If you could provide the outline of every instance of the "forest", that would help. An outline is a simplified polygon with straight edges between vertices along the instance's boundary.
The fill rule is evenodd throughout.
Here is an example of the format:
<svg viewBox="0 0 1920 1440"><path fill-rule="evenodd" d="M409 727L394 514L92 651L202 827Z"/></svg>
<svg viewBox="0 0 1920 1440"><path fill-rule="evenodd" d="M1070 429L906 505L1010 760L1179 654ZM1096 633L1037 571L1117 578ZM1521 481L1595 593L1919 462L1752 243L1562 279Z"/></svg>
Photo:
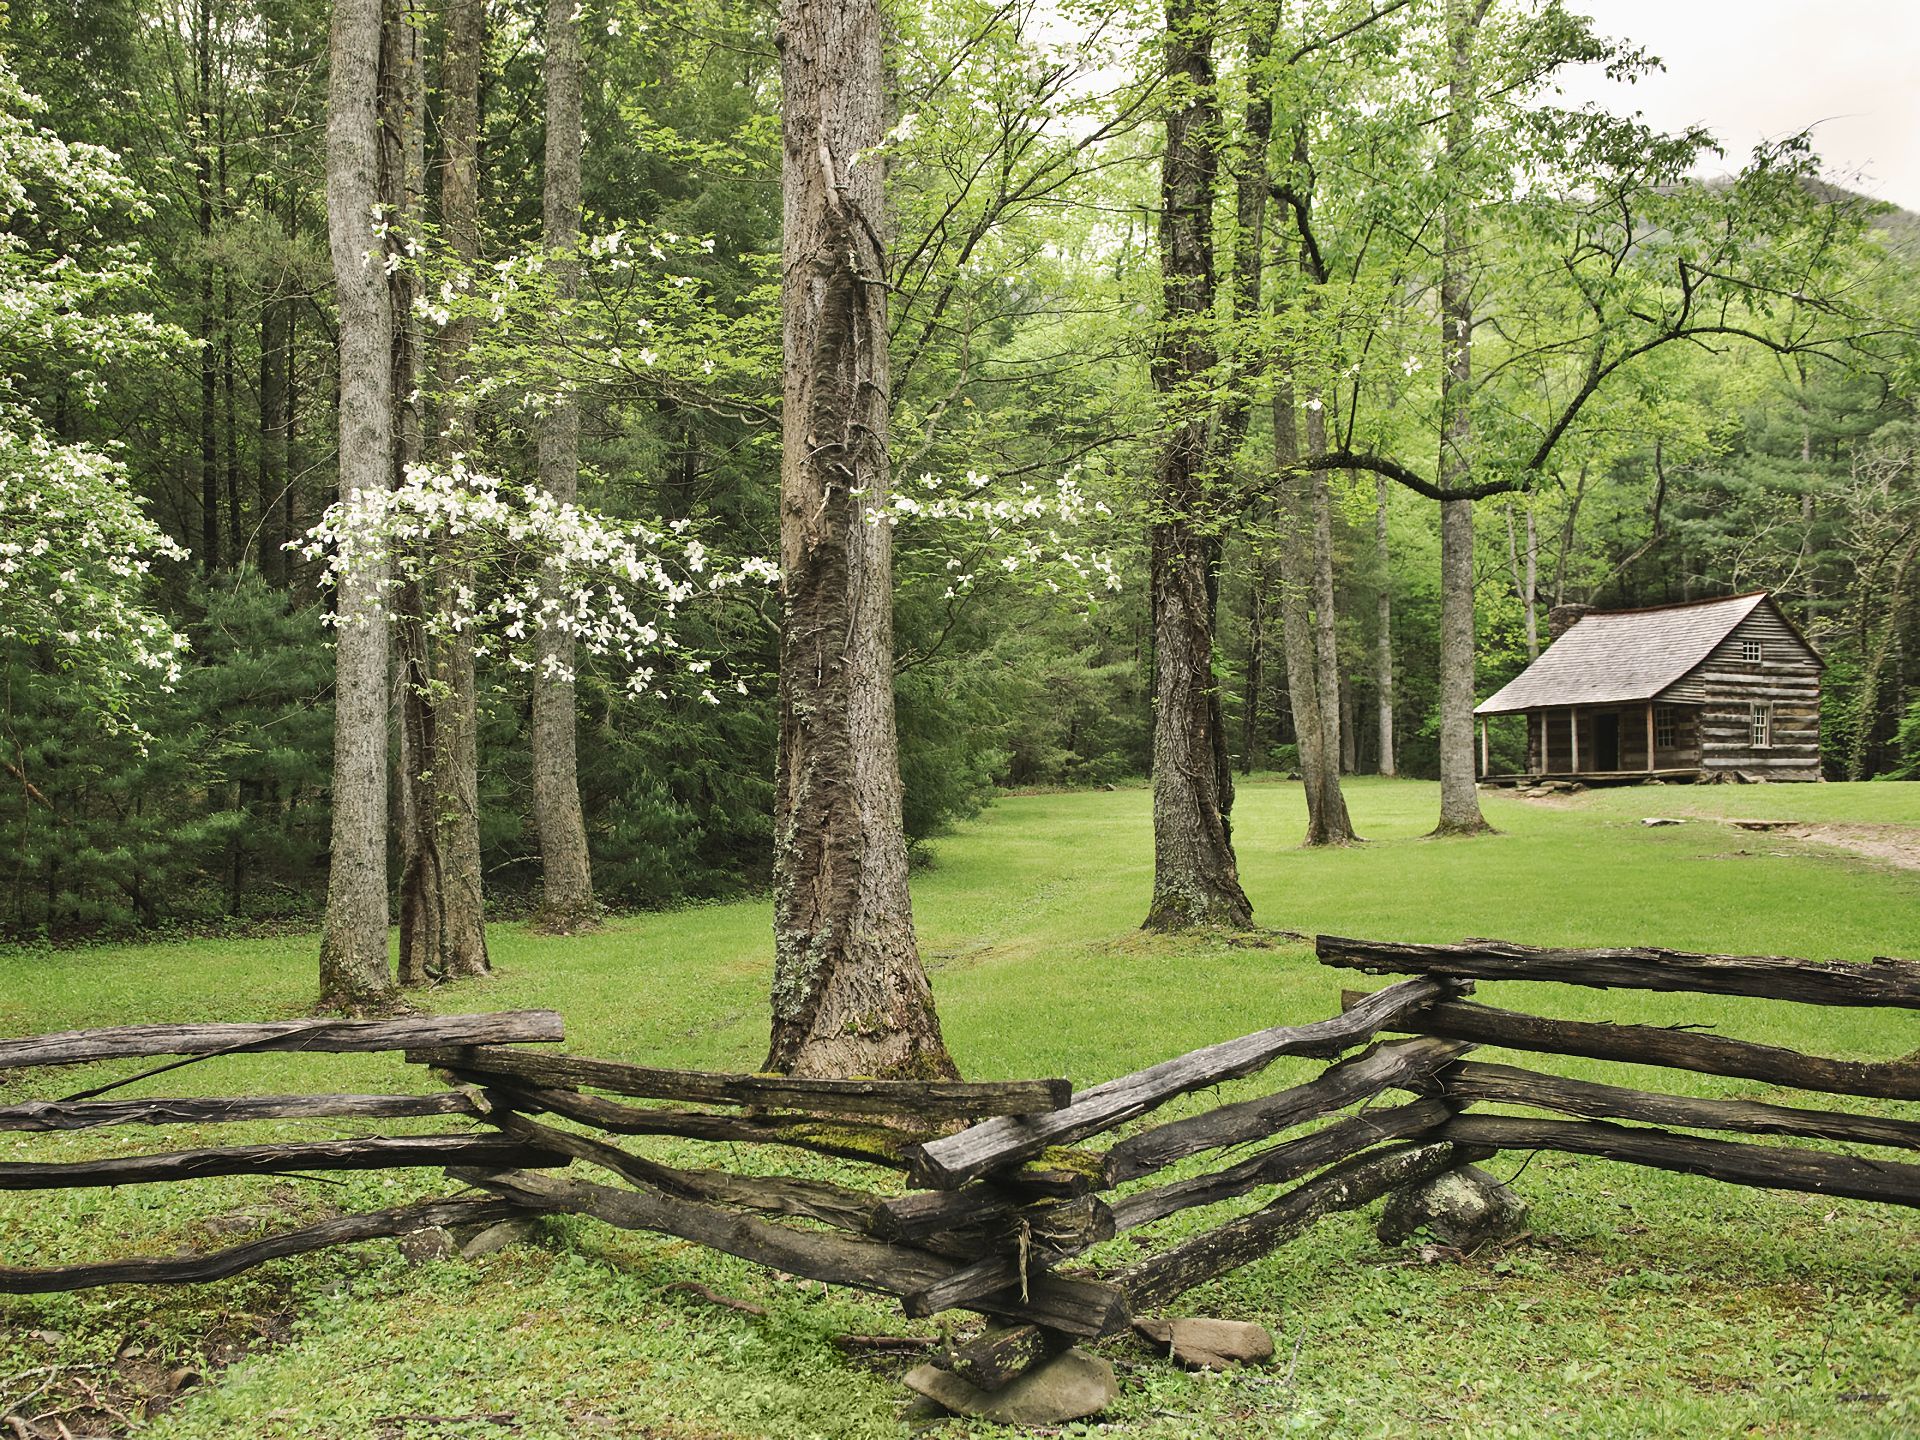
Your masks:
<svg viewBox="0 0 1920 1440"><path fill-rule="evenodd" d="M1157 924L1251 918L1231 869L1235 776L1302 774L1313 842L1350 839L1343 775L1440 777L1442 830L1478 829L1471 708L1539 653L1554 605L1625 607L1769 589L1826 659L1821 758L1829 779L1920 778L1919 219L1847 189L1803 132L1746 153L1563 98L1558 83L1580 66L1628 77L1660 62L1557 0L1171 0L1164 6L976 0L885 6L883 46L794 51L810 6L730 0L4 0L0 24L0 929L24 939L313 923L345 890L402 927L402 979L484 970L488 912L569 928L597 914L766 890L810 796L777 793L783 740L835 696L782 637L846 625L846 665L894 702L853 722L896 731L904 833L919 843L1002 789L1155 783ZM793 514L796 406L839 414L871 484L820 490L813 520ZM833 154L810 209L794 118L807 75L859 143ZM807 237L851 261L809 273L845 334L783 328L782 288ZM851 594L812 613L796 567L816 552ZM826 551L795 549L800 522L840 527Z"/></svg>

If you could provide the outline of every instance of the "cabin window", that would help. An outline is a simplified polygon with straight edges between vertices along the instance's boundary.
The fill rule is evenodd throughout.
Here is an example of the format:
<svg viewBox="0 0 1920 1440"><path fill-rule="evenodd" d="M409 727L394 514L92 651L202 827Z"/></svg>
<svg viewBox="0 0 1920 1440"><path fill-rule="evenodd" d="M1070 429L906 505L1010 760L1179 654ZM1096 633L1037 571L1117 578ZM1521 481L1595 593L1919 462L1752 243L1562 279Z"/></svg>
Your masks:
<svg viewBox="0 0 1920 1440"><path fill-rule="evenodd" d="M1677 715L1672 706L1658 706L1655 711L1655 748L1668 749L1675 747L1677 737Z"/></svg>
<svg viewBox="0 0 1920 1440"><path fill-rule="evenodd" d="M1755 639L1746 639L1741 642L1741 654L1744 662L1757 664L1762 662L1764 655L1764 650L1762 641Z"/></svg>
<svg viewBox="0 0 1920 1440"><path fill-rule="evenodd" d="M1751 708L1751 743L1754 748L1768 748L1771 744L1772 705L1768 703L1752 703Z"/></svg>

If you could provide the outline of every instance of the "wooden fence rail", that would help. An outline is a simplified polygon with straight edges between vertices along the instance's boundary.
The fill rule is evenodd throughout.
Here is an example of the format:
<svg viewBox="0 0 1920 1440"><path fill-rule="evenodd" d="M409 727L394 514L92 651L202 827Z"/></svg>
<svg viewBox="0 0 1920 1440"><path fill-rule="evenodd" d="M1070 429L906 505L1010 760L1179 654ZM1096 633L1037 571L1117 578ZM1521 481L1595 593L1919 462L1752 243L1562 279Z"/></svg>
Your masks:
<svg viewBox="0 0 1920 1440"><path fill-rule="evenodd" d="M1641 949L1537 949L1488 941L1429 947L1320 937L1319 955L1330 965L1414 976L1371 994L1347 996L1340 1016L1259 1030L1076 1092L1062 1079L974 1083L813 1079L673 1070L514 1047L562 1038L550 1013L248 1026L139 1027L0 1042L0 1068L154 1054L211 1055L269 1049L400 1049L447 1084L438 1093L93 1101L88 1095L0 1106L0 1131L62 1131L122 1124L456 1116L485 1128L454 1134L291 1142L51 1164L0 1164L0 1189L430 1163L483 1193L313 1224L204 1257L129 1260L43 1271L0 1270L0 1292L213 1279L273 1257L455 1220L562 1211L680 1238L781 1271L893 1296L912 1318L961 1308L989 1317L988 1328L938 1361L983 1388L997 1388L1075 1340L1111 1333L1201 1284L1267 1254L1318 1220L1503 1150L1554 1149L1756 1185L1920 1206L1920 1165L1813 1148L1717 1139L1681 1131L1713 1131L1920 1151L1920 1119L1749 1099L1703 1099L1585 1081L1468 1057L1479 1044L1649 1065L1897 1102L1920 1100L1920 1061L1829 1058L1683 1029L1549 1019L1468 1001L1476 981L1523 979L1847 1005L1920 1006L1920 966L1900 960L1857 965ZM873 1183L668 1164L631 1147L658 1139L793 1149L854 1163ZM1179 1097L1256 1076L1283 1055L1334 1062L1308 1082L1239 1095L1161 1123L1134 1124ZM1266 1205L1153 1249L1150 1227L1170 1217L1285 1185ZM1151 1249L1116 1266L1085 1263L1118 1233L1145 1231ZM1195 1157L1176 1179L1149 1178Z"/></svg>

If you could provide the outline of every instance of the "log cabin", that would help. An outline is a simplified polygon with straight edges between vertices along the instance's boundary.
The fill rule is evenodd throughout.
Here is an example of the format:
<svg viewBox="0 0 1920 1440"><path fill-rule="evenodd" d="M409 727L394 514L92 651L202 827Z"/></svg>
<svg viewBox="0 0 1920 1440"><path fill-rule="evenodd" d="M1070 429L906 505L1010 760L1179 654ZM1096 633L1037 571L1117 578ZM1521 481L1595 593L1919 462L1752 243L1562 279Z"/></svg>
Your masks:
<svg viewBox="0 0 1920 1440"><path fill-rule="evenodd" d="M1522 673L1479 706L1482 776L1493 781L1556 778L1608 782L1725 779L1819 781L1822 658L1766 591L1709 600L1621 611L1559 605L1550 615L1550 645ZM1527 775L1489 775L1489 720L1524 715L1527 729Z"/></svg>

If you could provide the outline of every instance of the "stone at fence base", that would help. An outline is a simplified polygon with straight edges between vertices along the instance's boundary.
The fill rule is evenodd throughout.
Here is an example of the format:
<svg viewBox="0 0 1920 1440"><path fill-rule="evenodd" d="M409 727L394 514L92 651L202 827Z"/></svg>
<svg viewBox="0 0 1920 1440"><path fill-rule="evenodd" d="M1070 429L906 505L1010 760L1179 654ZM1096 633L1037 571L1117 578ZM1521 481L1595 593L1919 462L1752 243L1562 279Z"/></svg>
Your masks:
<svg viewBox="0 0 1920 1440"><path fill-rule="evenodd" d="M461 1245L459 1253L463 1259L475 1260L495 1253L509 1246L529 1242L537 1231L537 1222L530 1218L517 1218L498 1222L480 1229Z"/></svg>
<svg viewBox="0 0 1920 1440"><path fill-rule="evenodd" d="M1423 1229L1440 1241L1466 1253L1516 1237L1525 1230L1529 1207L1514 1191L1477 1166L1466 1166L1444 1173L1427 1182L1396 1191L1389 1198L1375 1232L1383 1244L1400 1244Z"/></svg>
<svg viewBox="0 0 1920 1440"><path fill-rule="evenodd" d="M1032 1426L1056 1425L1097 1413L1111 1402L1118 1390L1110 1363L1074 1348L1044 1362L998 1391L982 1390L950 1372L928 1364L917 1367L904 1377L906 1387L952 1413L987 1420L998 1424Z"/></svg>
<svg viewBox="0 0 1920 1440"><path fill-rule="evenodd" d="M450 1258L458 1252L451 1232L443 1227L432 1226L397 1237L396 1244L400 1254L409 1264L417 1265Z"/></svg>
<svg viewBox="0 0 1920 1440"><path fill-rule="evenodd" d="M1132 1322L1136 1334L1177 1363L1195 1369L1223 1370L1234 1364L1257 1364L1272 1359L1275 1347L1269 1330L1255 1323L1199 1317L1168 1320L1142 1316Z"/></svg>

